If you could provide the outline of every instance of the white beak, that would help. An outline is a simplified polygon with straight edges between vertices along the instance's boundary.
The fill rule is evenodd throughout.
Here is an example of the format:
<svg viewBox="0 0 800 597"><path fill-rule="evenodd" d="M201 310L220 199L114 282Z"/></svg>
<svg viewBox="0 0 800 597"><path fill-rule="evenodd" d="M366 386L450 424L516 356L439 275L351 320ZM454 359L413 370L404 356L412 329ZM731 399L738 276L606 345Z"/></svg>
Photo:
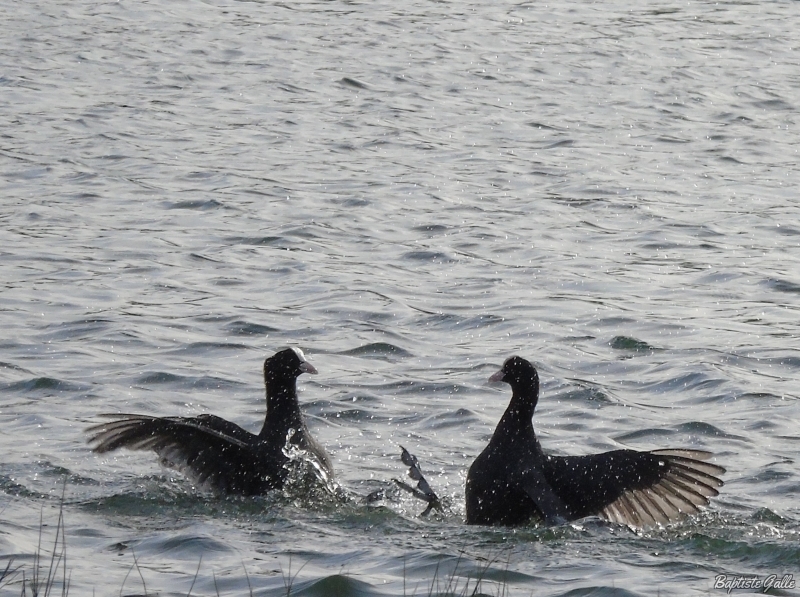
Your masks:
<svg viewBox="0 0 800 597"><path fill-rule="evenodd" d="M503 370L501 369L489 377L488 381L491 382L500 382L504 380L505 374Z"/></svg>
<svg viewBox="0 0 800 597"><path fill-rule="evenodd" d="M299 369L303 372L311 374L317 374L318 372L314 366L312 365L307 361L304 361L299 365Z"/></svg>

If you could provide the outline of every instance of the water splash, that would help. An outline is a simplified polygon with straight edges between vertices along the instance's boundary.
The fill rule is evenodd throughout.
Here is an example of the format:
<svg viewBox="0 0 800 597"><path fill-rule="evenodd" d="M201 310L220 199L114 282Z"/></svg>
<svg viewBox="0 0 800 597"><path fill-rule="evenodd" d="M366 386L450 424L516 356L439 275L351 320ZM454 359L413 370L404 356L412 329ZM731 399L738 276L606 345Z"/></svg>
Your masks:
<svg viewBox="0 0 800 597"><path fill-rule="evenodd" d="M336 502L346 500L346 492L336 481L323 464L314 453L303 448L293 441L296 434L295 428L290 428L287 433L285 443L282 452L289 460L284 466L288 473L283 489L284 494L288 497L305 501L329 501L333 498Z"/></svg>

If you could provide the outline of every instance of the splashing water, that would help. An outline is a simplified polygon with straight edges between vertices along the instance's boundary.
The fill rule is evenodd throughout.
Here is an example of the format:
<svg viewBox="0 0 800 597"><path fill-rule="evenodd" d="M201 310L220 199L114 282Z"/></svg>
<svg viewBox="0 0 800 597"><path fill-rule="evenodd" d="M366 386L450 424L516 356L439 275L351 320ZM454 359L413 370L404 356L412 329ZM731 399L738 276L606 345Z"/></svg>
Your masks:
<svg viewBox="0 0 800 597"><path fill-rule="evenodd" d="M326 468L312 452L304 449L293 441L297 431L291 427L287 432L285 444L281 452L290 460L283 466L287 469L288 475L283 489L285 496L297 499L328 500L332 498L340 501L346 499L347 493L328 472Z"/></svg>

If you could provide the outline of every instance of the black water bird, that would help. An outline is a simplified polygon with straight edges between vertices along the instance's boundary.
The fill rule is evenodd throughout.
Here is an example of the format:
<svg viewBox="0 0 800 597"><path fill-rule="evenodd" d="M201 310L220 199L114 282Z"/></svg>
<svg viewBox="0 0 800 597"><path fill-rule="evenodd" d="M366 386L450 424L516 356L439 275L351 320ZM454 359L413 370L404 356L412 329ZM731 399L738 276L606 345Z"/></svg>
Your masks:
<svg viewBox="0 0 800 597"><path fill-rule="evenodd" d="M187 473L196 483L224 494L255 495L282 488L289 472L287 466L290 461L285 449L292 446L306 453L321 478L332 481L333 468L326 452L310 435L299 407L296 386L297 377L303 373L317 374L316 370L306 359L299 349L287 348L266 359L264 365L267 411L263 427L258 435L252 434L233 423L214 415L205 414L194 417L157 417L135 414L100 415L114 420L87 428L86 432L92 434L88 441L96 444L93 452L104 453L123 447L135 450L154 450L165 465Z"/></svg>
<svg viewBox="0 0 800 597"><path fill-rule="evenodd" d="M512 387L512 398L488 445L469 468L466 485L467 524L518 526L538 517L551 524L597 515L611 521L639 528L672 522L705 506L723 484L719 477L726 469L706 461L712 454L701 450L671 449L642 452L625 449L584 456L554 456L543 453L534 431L532 419L539 395L539 379L535 367L525 359L515 356L506 360L501 370L491 376L489 380L506 382Z"/></svg>

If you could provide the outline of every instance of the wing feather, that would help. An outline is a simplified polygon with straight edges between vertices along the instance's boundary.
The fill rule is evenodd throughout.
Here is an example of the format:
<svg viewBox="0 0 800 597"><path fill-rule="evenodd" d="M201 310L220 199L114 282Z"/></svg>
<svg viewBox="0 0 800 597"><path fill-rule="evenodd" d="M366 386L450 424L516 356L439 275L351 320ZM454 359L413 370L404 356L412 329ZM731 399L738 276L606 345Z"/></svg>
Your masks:
<svg viewBox="0 0 800 597"><path fill-rule="evenodd" d="M571 510L574 519L598 513L610 521L638 528L673 522L688 514L693 514L709 503L709 498L717 496L723 481L717 477L725 472L724 468L707 461L713 454L704 450L669 449L644 452L621 450L585 456L550 457L545 460L545 473L549 481Z"/></svg>
<svg viewBox="0 0 800 597"><path fill-rule="evenodd" d="M255 436L232 423L211 415L196 417L154 417L145 415L124 414L120 415L102 415L114 419L88 428L89 443L96 444L93 449L96 453L106 453L122 447L135 450L154 450L165 465L188 474L198 483L222 492L256 494L275 487L283 473L281 464L260 457L254 445ZM252 438L250 443L244 440Z"/></svg>

